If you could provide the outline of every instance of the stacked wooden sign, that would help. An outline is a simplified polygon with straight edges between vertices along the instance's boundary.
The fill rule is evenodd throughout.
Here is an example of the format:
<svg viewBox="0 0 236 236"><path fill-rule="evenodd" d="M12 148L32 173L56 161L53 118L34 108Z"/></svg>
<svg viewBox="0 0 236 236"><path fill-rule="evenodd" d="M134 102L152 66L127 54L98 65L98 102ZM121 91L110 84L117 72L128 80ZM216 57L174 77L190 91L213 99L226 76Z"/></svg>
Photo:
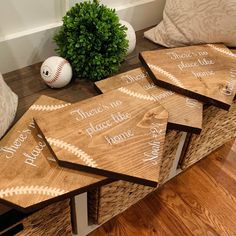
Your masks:
<svg viewBox="0 0 236 236"><path fill-rule="evenodd" d="M200 133L202 126L202 113L203 107L202 103L194 99L189 98L176 93L156 86L152 81L148 74L143 67L141 67L109 78L96 83L97 88L103 93L105 93L111 90L116 89L122 86L126 86L133 83L139 83L145 91L146 90L153 98L153 99L163 106L169 113L168 122L168 129L174 129L196 133Z"/></svg>
<svg viewBox="0 0 236 236"><path fill-rule="evenodd" d="M205 45L155 51L144 52L140 54L140 59L145 68L146 69L156 85L160 86L190 97L197 99L202 102L211 104L223 109L229 110L235 95L236 86L235 88L236 67L235 62L236 57L228 48L223 45L218 45L208 44Z"/></svg>
<svg viewBox="0 0 236 236"><path fill-rule="evenodd" d="M91 187L101 185L119 179L154 187L158 184L160 170L165 139L166 129L175 129L200 134L202 127L203 103L209 103L221 108L229 110L236 92L236 61L235 56L224 45L202 45L172 49L166 49L141 53L140 57L143 67L97 82L96 86L103 94L94 97L74 104L70 104L46 97L41 97L1 141L0 150L1 174L0 195L1 201L22 209L33 209L48 202L77 194L87 190Z"/></svg>
<svg viewBox="0 0 236 236"><path fill-rule="evenodd" d="M168 115L167 111L137 84L133 84L126 87L121 87L104 94L72 105L59 110L50 112L46 115L36 116L35 121L46 141L50 146L55 157L58 161L59 165L102 175L113 178L122 179L152 186L156 186L158 181L160 162L161 161L166 129ZM47 124L50 119L50 125Z"/></svg>
<svg viewBox="0 0 236 236"><path fill-rule="evenodd" d="M24 212L29 212L41 207L50 202L78 194L82 191L86 191L88 187L107 182L106 178L96 175L88 174L59 167L56 163L50 151L47 147L42 136L38 133L33 120L33 118L37 113L42 115L54 110L59 110L71 105L68 103L44 96L42 96L36 101L16 124L0 142L0 196L1 202Z"/></svg>

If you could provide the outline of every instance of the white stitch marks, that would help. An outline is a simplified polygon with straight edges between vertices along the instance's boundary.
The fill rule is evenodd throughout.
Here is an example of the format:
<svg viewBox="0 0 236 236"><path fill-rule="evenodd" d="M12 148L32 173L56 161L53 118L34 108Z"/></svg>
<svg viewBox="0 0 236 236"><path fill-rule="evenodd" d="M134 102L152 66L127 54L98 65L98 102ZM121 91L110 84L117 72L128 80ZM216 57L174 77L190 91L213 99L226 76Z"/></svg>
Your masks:
<svg viewBox="0 0 236 236"><path fill-rule="evenodd" d="M78 157L88 165L88 166L93 167L97 167L97 165L95 161L86 153L84 151L73 145L58 139L47 137L46 138L46 139L50 145L53 145L57 147L61 148L70 152Z"/></svg>
<svg viewBox="0 0 236 236"><path fill-rule="evenodd" d="M151 64L148 64L148 66L152 69L153 69L158 72L164 75L165 76L173 82L178 86L182 88L184 88L184 86L181 81L178 80L175 76L161 68L161 67Z"/></svg>
<svg viewBox="0 0 236 236"><path fill-rule="evenodd" d="M42 111L52 111L61 109L70 105L72 104L70 103L64 103L66 104L54 105L35 105L37 104L32 105L29 109L31 110Z"/></svg>
<svg viewBox="0 0 236 236"><path fill-rule="evenodd" d="M25 195L34 194L43 195L54 196L58 196L68 192L62 189L45 186L31 185L33 186L20 186L3 189L0 190L0 198L2 198L15 195Z"/></svg>
<svg viewBox="0 0 236 236"><path fill-rule="evenodd" d="M132 91L124 87L120 87L118 90L121 92L133 97L139 98L140 99L152 101L156 101L157 100L153 97L149 95L146 95Z"/></svg>
<svg viewBox="0 0 236 236"><path fill-rule="evenodd" d="M58 66L55 74L53 78L54 79L50 79L52 80L46 82L47 84L51 84L55 82L57 80L58 80L60 74L62 70L64 65L70 63L68 62L69 61L63 60Z"/></svg>
<svg viewBox="0 0 236 236"><path fill-rule="evenodd" d="M230 56L233 57L235 57L236 59L236 55L233 53L223 48L220 48L212 44L207 44L207 45L217 51Z"/></svg>

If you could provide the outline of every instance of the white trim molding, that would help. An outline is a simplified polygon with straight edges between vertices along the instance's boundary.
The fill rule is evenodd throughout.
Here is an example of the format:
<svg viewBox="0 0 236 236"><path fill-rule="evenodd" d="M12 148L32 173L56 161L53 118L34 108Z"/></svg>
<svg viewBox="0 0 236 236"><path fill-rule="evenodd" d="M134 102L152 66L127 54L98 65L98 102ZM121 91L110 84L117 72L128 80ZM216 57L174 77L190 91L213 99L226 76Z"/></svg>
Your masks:
<svg viewBox="0 0 236 236"><path fill-rule="evenodd" d="M55 45L52 40L54 34L56 29L62 24L60 23L56 23L48 25L28 30L5 36L0 38L0 70L2 74L25 67L35 63L41 62L50 56L55 55Z"/></svg>
<svg viewBox="0 0 236 236"><path fill-rule="evenodd" d="M1 36L0 39L0 70L2 74L15 70L40 62L51 56L55 55L55 44L52 39L55 32L61 25L61 21L48 24L18 32L14 32L10 34ZM163 9L165 4L165 0L122 0L118 1L112 0L101 0L101 2L112 8L116 9L118 14L121 19L129 22L134 27L135 31L154 25L160 22L162 18ZM81 2L81 0L64 0L60 11L61 17L72 6L77 2Z"/></svg>
<svg viewBox="0 0 236 236"><path fill-rule="evenodd" d="M52 39L55 32L62 24L62 22L58 22L58 19L62 18L62 17L68 9L69 5L69 0L62 0L55 5L57 14L60 17L55 18L55 22L50 23L45 25L45 23L39 26L30 28L20 31L16 28L15 32L8 34L2 35L1 33L0 40L0 71L2 74L22 68L42 61L51 56L55 55L55 45ZM9 6L11 6L13 12L16 12L15 6L13 1L9 2ZM45 5L46 1L42 1L42 9L48 7ZM26 11L31 10L25 6ZM5 24L8 20L6 18ZM22 22L22 26L25 24Z"/></svg>

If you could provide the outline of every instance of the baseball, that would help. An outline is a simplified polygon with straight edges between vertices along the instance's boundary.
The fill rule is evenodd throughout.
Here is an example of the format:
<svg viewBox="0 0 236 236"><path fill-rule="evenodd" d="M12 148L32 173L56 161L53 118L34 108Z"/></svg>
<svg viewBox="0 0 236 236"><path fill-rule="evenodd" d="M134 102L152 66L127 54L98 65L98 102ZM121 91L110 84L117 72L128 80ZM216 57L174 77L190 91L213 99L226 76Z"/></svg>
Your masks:
<svg viewBox="0 0 236 236"><path fill-rule="evenodd" d="M72 75L72 69L70 64L68 61L61 57L56 56L52 56L45 60L42 65L40 71L41 76L45 83L52 88L61 88L65 86L71 81Z"/></svg>
<svg viewBox="0 0 236 236"><path fill-rule="evenodd" d="M129 22L122 20L120 20L120 23L125 26L127 27L126 36L127 39L129 43L129 46L127 51L127 55L128 55L134 51L136 44L136 36L135 31L131 24Z"/></svg>

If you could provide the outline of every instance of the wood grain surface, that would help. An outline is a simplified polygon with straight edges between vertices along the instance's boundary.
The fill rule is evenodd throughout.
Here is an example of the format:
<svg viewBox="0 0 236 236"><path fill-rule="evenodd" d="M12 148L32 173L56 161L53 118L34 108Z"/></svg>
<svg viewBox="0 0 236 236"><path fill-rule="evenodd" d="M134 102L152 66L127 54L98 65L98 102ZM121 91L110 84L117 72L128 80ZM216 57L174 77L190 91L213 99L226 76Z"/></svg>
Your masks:
<svg viewBox="0 0 236 236"><path fill-rule="evenodd" d="M151 196L137 204L125 213L104 225L92 234L94 236L127 235L131 236L135 235L159 235L163 236L194 235L195 227L189 226L193 233L183 234L182 231L187 227L182 220L182 216L176 218L174 212L167 209L159 205L159 200ZM4 77L7 83L19 97L19 104L15 123L41 95L45 95L71 102L77 102L91 97L97 94L91 83L85 80L75 80L64 88L55 90L48 88L40 78L40 70L41 62L22 69L5 74ZM216 211L213 218L211 209L208 203L214 201L217 191L217 185L215 185L213 193L207 191L208 194L204 200L206 205L202 211L201 205L194 205L201 198L201 191L205 191L208 186L208 182L201 181L201 185L204 186L204 190L198 189L199 191L193 195L186 185L182 190L188 195L188 202L192 205L191 209L196 209L196 213L193 217L193 220L203 214L205 224L210 226L215 229L216 233L212 235L235 235L235 224L225 226L217 219L221 215L221 211ZM232 190L235 185L234 181L232 185L232 179L235 179L236 161L235 163L236 146L229 143L218 150L217 157L212 155L210 160L215 159L215 164L218 168L212 169L210 176L206 176L206 178L224 180L221 184L221 188L224 189L224 185L228 186L228 198L236 194ZM140 63L137 56L141 51L154 50L161 46L155 44L150 41L143 38L143 32L147 30L136 32L137 42L134 52L128 56L127 60L123 63L119 73L139 67ZM185 175L178 176L178 180L188 181L188 172L192 172L193 168L189 168ZM222 198L219 203L215 203L216 205L221 204L225 205L227 198ZM194 168L198 168L199 164L205 165L205 159L198 163ZM234 211L232 218L234 219L236 210L235 204L231 206ZM225 173L224 178L221 178L222 168ZM149 200L152 207L146 207ZM161 195L162 192L156 192L155 196ZM227 234L221 232L227 231L232 232ZM168 188L170 182L165 185ZM211 160L207 166L212 164ZM229 151L231 146L233 151ZM164 186L162 191L166 191ZM169 201L174 201L171 197ZM236 50L232 50L235 54ZM183 208L182 214L185 212ZM2 213L0 208L0 215Z"/></svg>
<svg viewBox="0 0 236 236"><path fill-rule="evenodd" d="M110 221L103 225L88 236L137 236L195 236L236 236L236 184L236 139L227 143L206 158L202 160L188 170L170 181L141 201Z"/></svg>
<svg viewBox="0 0 236 236"><path fill-rule="evenodd" d="M157 185L162 157L168 114L164 108L138 84L129 85L72 105L56 111L52 111L44 115L35 116L35 120L42 133L59 163L59 165L67 167L90 172L118 179L121 179L155 187Z"/></svg>
<svg viewBox="0 0 236 236"><path fill-rule="evenodd" d="M14 124L20 119L29 108L41 95L46 95L58 99L64 100L72 103L80 101L89 98L98 94L94 88L92 83L86 79L80 80L73 80L72 82L62 89L52 89L47 86L42 80L40 76L40 67L42 63L38 63L21 69L4 74L4 79L14 92L18 95L19 101L17 112ZM128 56L122 65L118 73L120 73L140 66L140 62L138 58L138 53L141 51L155 49L160 48L160 46L151 42L152 41L144 40L143 35L144 30L136 32L136 36L137 42L135 50ZM6 211L12 208L8 206L6 210L5 203L4 206L4 210L0 205L0 215Z"/></svg>
<svg viewBox="0 0 236 236"><path fill-rule="evenodd" d="M59 110L70 105L70 103L66 103L59 100L53 99L42 95L29 109L23 116L0 142L0 201L22 211L27 212L34 210L52 201L54 201L86 191L90 187L107 182L108 180L103 177L62 168L58 166L42 138L38 133L33 120L33 116L36 114L45 114L53 110Z"/></svg>
<svg viewBox="0 0 236 236"><path fill-rule="evenodd" d="M156 85L160 86L167 89L172 90L183 95L191 97L203 102L209 103L225 110L229 110L236 92L236 57L226 46L219 44L206 44L208 45L193 46L144 52L140 53L140 59L145 68Z"/></svg>
<svg viewBox="0 0 236 236"><path fill-rule="evenodd" d="M136 82L138 83L150 94L167 110L169 114L168 121L168 129L176 129L181 131L185 131L193 133L199 134L202 128L202 123L203 107L202 103L194 99L189 98L168 90L162 88L155 85L143 67L141 67L136 69L128 71L124 73L116 75L112 77L99 81L95 83L96 87L103 93L105 93L114 89Z"/></svg>

